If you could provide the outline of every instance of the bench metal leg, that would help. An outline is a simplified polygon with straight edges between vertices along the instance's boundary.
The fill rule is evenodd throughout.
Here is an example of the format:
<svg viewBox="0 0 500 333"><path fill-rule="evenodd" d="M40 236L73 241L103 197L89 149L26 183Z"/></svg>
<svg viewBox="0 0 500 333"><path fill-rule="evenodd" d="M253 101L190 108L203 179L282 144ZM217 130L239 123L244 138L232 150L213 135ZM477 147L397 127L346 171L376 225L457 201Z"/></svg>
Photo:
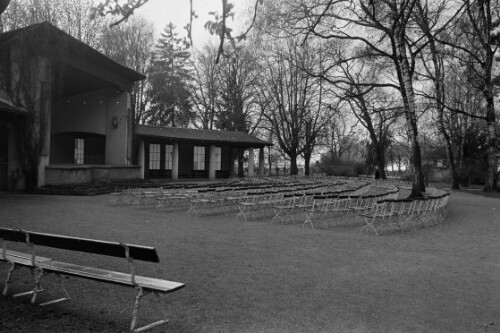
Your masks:
<svg viewBox="0 0 500 333"><path fill-rule="evenodd" d="M35 277L35 286L33 291L33 295L31 301L31 303L35 303L36 302L36 298L39 292L43 291L43 290L41 286L41 279L43 278L44 274L44 273L43 269L37 267L34 271Z"/></svg>
<svg viewBox="0 0 500 333"><path fill-rule="evenodd" d="M57 278L58 278L60 287L64 294L64 297L50 301L44 302L45 303L40 303L39 306L45 306L58 303L69 300L71 299L65 287L63 275L62 277L60 274L56 274Z"/></svg>
<svg viewBox="0 0 500 333"><path fill-rule="evenodd" d="M163 316L165 318L147 325L143 326L139 328L135 328L137 323L137 318L141 300L145 294L143 288L137 285L136 289L138 289L138 293L136 297L133 312L133 316L130 328L131 332L142 332L154 327L164 324L169 322L165 314L161 296L157 293L152 292L158 297L160 301L160 305Z"/></svg>
<svg viewBox="0 0 500 333"><path fill-rule="evenodd" d="M30 267L29 269L31 270L32 275L34 275L35 279L35 286L33 290L28 291L12 295L13 298L15 298L27 296L32 295L36 298L35 294L44 291L40 284L38 268L34 268ZM4 290L4 296L6 296L7 292L7 288L6 288ZM16 268L14 268L14 269L8 278L10 280L11 275ZM6 287L10 284L10 281L9 282L9 283L6 283Z"/></svg>
<svg viewBox="0 0 500 333"><path fill-rule="evenodd" d="M4 285L3 296L5 296L7 295L9 286L11 282L13 272L15 271L16 267L16 266L14 262L9 262L9 268L5 281Z"/></svg>

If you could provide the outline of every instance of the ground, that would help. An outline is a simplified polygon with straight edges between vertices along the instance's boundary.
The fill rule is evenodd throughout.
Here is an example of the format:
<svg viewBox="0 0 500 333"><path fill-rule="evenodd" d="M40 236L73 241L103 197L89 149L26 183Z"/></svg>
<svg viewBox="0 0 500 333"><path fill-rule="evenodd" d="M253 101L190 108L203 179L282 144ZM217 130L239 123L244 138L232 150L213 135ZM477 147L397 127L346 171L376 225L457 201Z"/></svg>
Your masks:
<svg viewBox="0 0 500 333"><path fill-rule="evenodd" d="M359 227L337 228L333 230L304 230L298 225L284 225L268 222L235 222L235 216L187 217L181 212L168 212L123 206L107 206L108 196L80 197L0 194L0 226L156 246L161 263L139 265L140 274L186 283L186 288L167 296L167 312L172 322L150 332L500 332L500 200L455 191L450 198L448 222L411 232L380 236L359 232ZM132 289L71 278L66 283L73 300L44 308L30 305L27 299L0 298L0 332L124 332L129 325L135 293ZM126 263L111 257L91 256L44 248L38 254L82 264L126 271ZM156 321L158 307L153 298L146 298L142 321ZM12 288L20 292L30 280L29 272L21 270L16 275L21 280ZM7 266L0 263L0 276L4 276ZM47 286L56 281L48 277Z"/></svg>

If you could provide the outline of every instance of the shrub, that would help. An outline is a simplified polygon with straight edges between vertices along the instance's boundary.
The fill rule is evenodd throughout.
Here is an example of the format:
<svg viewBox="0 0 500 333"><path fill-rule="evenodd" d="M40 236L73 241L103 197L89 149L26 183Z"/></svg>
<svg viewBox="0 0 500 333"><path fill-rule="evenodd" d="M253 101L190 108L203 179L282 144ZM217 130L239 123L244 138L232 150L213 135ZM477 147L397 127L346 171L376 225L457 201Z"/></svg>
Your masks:
<svg viewBox="0 0 500 333"><path fill-rule="evenodd" d="M321 171L330 176L335 176L356 177L361 174L365 173L365 168L363 164L358 162L352 161L338 161L340 162L329 164L325 163L321 165Z"/></svg>

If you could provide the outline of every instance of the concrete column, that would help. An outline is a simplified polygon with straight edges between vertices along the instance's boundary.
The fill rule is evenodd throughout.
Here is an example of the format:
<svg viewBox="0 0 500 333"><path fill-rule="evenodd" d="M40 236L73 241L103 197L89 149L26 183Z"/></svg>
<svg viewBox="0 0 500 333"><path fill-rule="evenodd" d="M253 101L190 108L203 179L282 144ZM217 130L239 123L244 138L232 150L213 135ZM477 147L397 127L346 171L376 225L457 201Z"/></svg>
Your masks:
<svg viewBox="0 0 500 333"><path fill-rule="evenodd" d="M248 177L253 177L254 175L254 149L252 146L249 150L248 163Z"/></svg>
<svg viewBox="0 0 500 333"><path fill-rule="evenodd" d="M145 162L146 164L145 157L145 142L142 140L140 140L139 145L138 158L138 162L140 166L140 173L141 179L144 179L145 177Z"/></svg>
<svg viewBox="0 0 500 333"><path fill-rule="evenodd" d="M178 169L179 161L179 152L178 143L174 143L173 146L173 150L172 155L173 153L172 160L172 180L177 180L178 178L178 173L179 167Z"/></svg>
<svg viewBox="0 0 500 333"><path fill-rule="evenodd" d="M52 98L51 65L50 61L41 57L37 57L32 61L34 76L33 88L31 92L34 103L34 113L38 114L38 123L34 126L38 126L40 133L43 133L41 144L41 149L38 167L37 187L40 187L46 184L46 168L49 164L50 156L51 122L51 100Z"/></svg>
<svg viewBox="0 0 500 333"><path fill-rule="evenodd" d="M235 169L234 166L235 162L234 153L234 149L232 146L229 150L229 177L233 177L235 173Z"/></svg>
<svg viewBox="0 0 500 333"><path fill-rule="evenodd" d="M128 92L118 92L109 88L107 91L105 107L106 107L106 120L105 131L106 135L105 158L105 164L112 165L128 165L129 151L129 145L131 148L131 133L129 133L128 118L128 113L130 102L130 96Z"/></svg>
<svg viewBox="0 0 500 333"><path fill-rule="evenodd" d="M265 176L264 175L264 169L265 165L264 160L264 147L261 147L259 150L259 171L258 175L261 177Z"/></svg>
<svg viewBox="0 0 500 333"><path fill-rule="evenodd" d="M19 163L17 142L19 133L15 129L17 124L12 122L8 122L6 127L8 134L8 155L7 159L8 163L8 191L15 191L21 189L25 189L25 181L23 172L21 171L22 169ZM16 121L19 122L19 120Z"/></svg>
<svg viewBox="0 0 500 333"><path fill-rule="evenodd" d="M210 146L209 161L209 179L211 180L215 180L216 178L216 155L215 146L213 145Z"/></svg>

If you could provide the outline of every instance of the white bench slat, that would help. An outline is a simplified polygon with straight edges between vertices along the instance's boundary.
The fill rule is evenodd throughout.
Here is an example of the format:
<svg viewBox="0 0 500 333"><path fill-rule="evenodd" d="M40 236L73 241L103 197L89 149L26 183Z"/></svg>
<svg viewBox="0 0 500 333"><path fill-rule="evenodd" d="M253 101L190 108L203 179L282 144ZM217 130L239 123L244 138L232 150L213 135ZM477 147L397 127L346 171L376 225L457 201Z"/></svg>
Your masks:
<svg viewBox="0 0 500 333"><path fill-rule="evenodd" d="M25 266L32 266L31 254L11 250L7 250L6 253L6 257L7 261L9 261ZM51 258L36 256L35 259L36 263L53 260ZM3 257L1 251L0 252L0 260L4 261L3 260Z"/></svg>
<svg viewBox="0 0 500 333"><path fill-rule="evenodd" d="M130 274L91 267L56 261L45 261L39 263L40 268L49 271L62 274L103 281L124 285L132 286L131 278L131 274ZM140 276L135 275L135 283L145 289L157 291L165 293L172 292L186 286L182 283Z"/></svg>

